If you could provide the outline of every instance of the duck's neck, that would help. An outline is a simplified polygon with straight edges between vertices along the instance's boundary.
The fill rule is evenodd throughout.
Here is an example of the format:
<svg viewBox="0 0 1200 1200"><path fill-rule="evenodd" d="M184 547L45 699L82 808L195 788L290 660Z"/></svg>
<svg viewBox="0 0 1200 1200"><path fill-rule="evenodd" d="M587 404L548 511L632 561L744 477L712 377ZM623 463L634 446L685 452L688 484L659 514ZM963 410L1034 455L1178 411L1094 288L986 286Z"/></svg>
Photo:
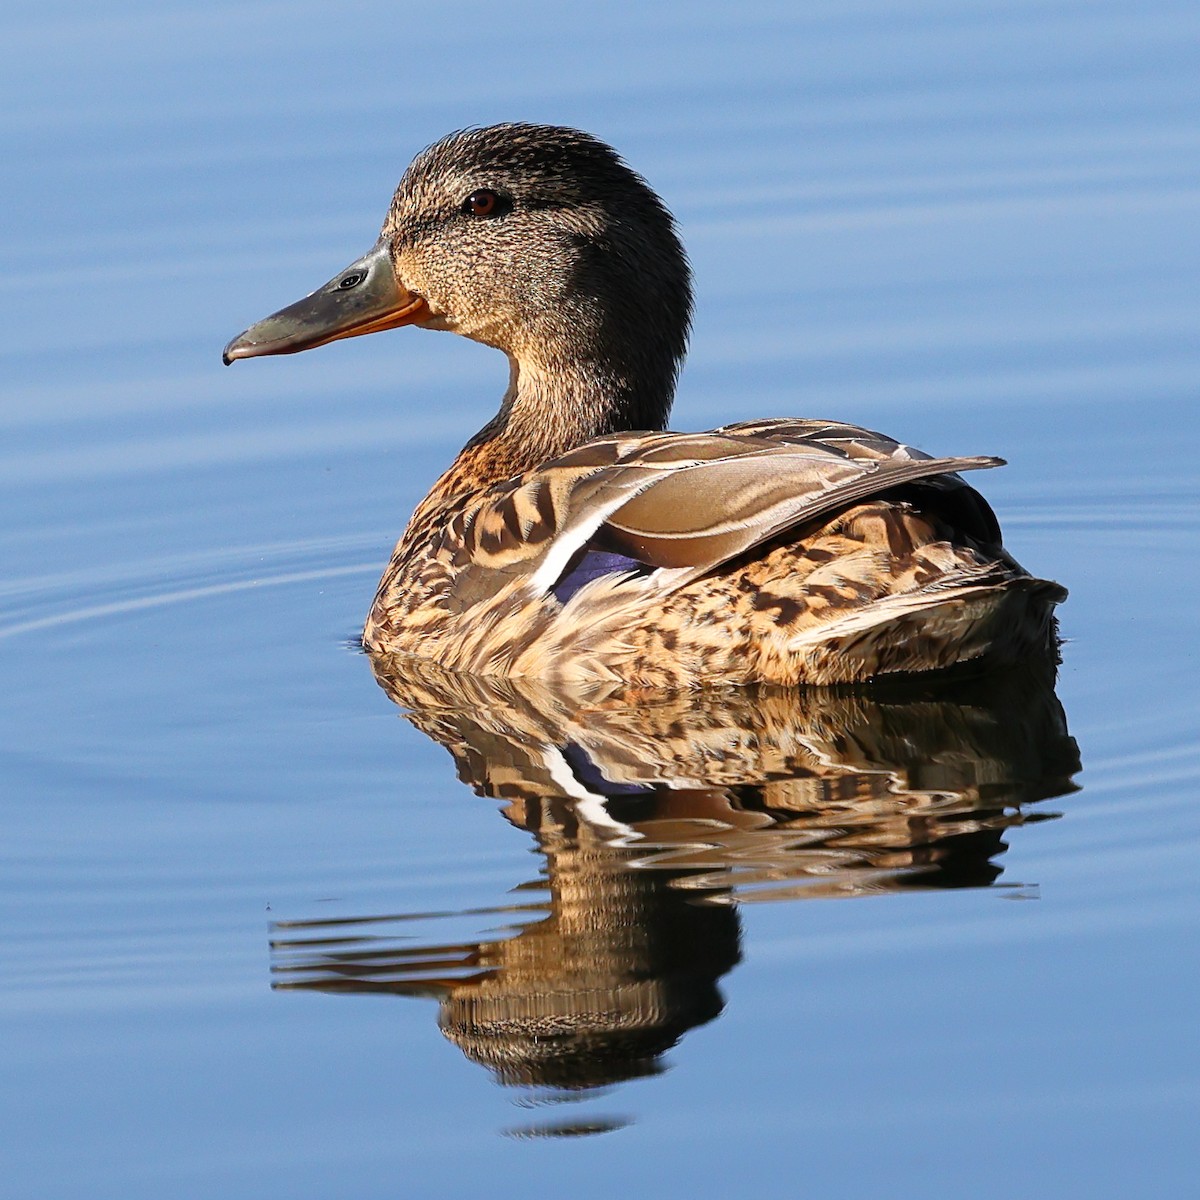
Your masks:
<svg viewBox="0 0 1200 1200"><path fill-rule="evenodd" d="M510 382L498 413L467 444L431 493L442 497L476 491L532 469L598 436L629 430L656 430L665 428L674 388L674 369L647 384L646 374L595 361L523 362L510 356Z"/></svg>

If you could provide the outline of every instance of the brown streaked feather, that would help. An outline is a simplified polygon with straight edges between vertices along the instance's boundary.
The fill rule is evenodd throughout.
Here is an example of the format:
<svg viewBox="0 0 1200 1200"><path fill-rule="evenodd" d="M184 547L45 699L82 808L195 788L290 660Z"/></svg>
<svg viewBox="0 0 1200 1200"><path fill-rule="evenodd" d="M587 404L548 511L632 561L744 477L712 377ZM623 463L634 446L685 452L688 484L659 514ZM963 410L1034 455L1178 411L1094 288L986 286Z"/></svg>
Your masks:
<svg viewBox="0 0 1200 1200"><path fill-rule="evenodd" d="M1057 586L1031 581L997 544L976 541L937 514L941 488L977 496L954 472L997 465L993 458L933 459L869 431L825 422L758 422L707 434L620 434L598 440L538 468L465 497L448 478L433 493L447 498L421 510L398 547L368 625L368 646L431 656L453 669L495 675L631 682L666 687L716 681L835 682L934 669L1053 643L1052 606L1064 595ZM576 556L591 546L623 552L652 568L647 575L616 571L584 586L564 607L548 593ZM911 501L885 499L907 484L925 488L928 511ZM1031 611L1018 614L1014 587Z"/></svg>
<svg viewBox="0 0 1200 1200"><path fill-rule="evenodd" d="M815 418L766 418L735 423L713 431L718 434L766 438L777 443L812 445L835 449L853 458L880 459L885 458L928 459L934 456L878 432L838 421Z"/></svg>
<svg viewBox="0 0 1200 1200"><path fill-rule="evenodd" d="M762 436L695 434L629 434L589 442L589 454L572 453L463 501L441 540L456 568L528 573L537 591L547 592L570 557L596 534L598 543L652 567L690 568L671 582L675 586L793 527L862 498L919 479L1001 464L992 457L941 459L852 455L811 438L774 443ZM559 571L542 571L548 557Z"/></svg>
<svg viewBox="0 0 1200 1200"><path fill-rule="evenodd" d="M604 530L618 549L651 566L687 569L673 583L697 576L787 530L884 490L934 475L999 465L999 459L989 458L856 460L812 447L802 450L788 444L746 450L743 454L683 468L643 489L605 521Z"/></svg>

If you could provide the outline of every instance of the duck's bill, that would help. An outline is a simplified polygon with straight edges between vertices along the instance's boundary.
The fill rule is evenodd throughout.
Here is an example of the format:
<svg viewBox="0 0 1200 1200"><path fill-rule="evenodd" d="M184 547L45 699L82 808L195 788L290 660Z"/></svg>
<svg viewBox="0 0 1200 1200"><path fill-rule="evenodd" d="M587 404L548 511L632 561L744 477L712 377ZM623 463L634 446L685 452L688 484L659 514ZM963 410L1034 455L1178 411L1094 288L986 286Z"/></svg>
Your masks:
<svg viewBox="0 0 1200 1200"><path fill-rule="evenodd" d="M298 352L341 339L423 321L430 315L423 299L405 290L395 277L388 244L382 239L370 252L347 267L325 285L299 301L258 322L230 342L222 352L226 366L236 359Z"/></svg>

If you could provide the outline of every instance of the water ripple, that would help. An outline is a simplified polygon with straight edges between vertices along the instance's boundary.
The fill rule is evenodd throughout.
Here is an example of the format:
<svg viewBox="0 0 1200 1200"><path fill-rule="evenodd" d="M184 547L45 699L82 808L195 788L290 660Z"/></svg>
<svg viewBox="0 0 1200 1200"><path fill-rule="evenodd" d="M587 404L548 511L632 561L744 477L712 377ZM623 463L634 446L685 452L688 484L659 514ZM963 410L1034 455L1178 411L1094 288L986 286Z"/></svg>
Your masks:
<svg viewBox="0 0 1200 1200"><path fill-rule="evenodd" d="M90 571L6 581L0 588L0 640L135 612L200 601L234 593L351 576L373 576L381 569L379 561L333 562L368 544L378 546L380 538L359 537L231 548L199 555L181 556ZM316 560L316 565L298 565Z"/></svg>

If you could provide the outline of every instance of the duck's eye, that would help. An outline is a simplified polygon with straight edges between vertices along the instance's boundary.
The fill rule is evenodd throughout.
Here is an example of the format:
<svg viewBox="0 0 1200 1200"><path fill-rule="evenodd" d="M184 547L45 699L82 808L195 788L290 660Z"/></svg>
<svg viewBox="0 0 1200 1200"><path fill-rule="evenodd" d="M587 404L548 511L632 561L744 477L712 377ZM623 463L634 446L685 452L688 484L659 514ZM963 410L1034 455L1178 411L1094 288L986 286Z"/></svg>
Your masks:
<svg viewBox="0 0 1200 1200"><path fill-rule="evenodd" d="M475 190L464 201L462 207L463 213L477 217L486 217L500 215L505 209L505 204L501 196L493 190L484 188Z"/></svg>
<svg viewBox="0 0 1200 1200"><path fill-rule="evenodd" d="M366 278L366 272L356 271L348 274L339 281L337 286L339 290L349 290L359 285Z"/></svg>

